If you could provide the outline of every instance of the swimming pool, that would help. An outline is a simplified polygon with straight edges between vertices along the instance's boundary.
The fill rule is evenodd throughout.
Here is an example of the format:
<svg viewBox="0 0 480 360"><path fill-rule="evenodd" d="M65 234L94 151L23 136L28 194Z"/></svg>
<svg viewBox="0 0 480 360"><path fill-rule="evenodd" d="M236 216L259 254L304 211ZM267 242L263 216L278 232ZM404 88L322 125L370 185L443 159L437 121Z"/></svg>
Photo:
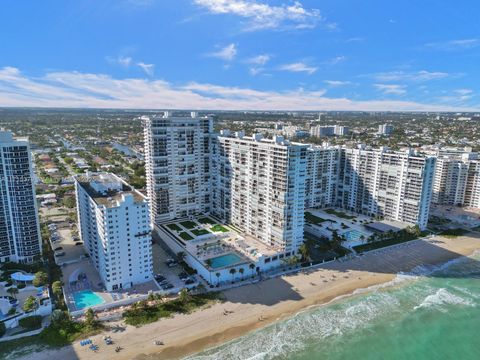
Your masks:
<svg viewBox="0 0 480 360"><path fill-rule="evenodd" d="M361 240L359 239L363 236L364 240L365 239L367 238L366 234L356 230L352 230L348 231L343 234L345 237L347 241L356 240Z"/></svg>
<svg viewBox="0 0 480 360"><path fill-rule="evenodd" d="M92 291L90 290L85 290L77 292L73 294L75 305L77 309L78 310L97 305L104 303L105 301L104 299Z"/></svg>
<svg viewBox="0 0 480 360"><path fill-rule="evenodd" d="M229 253L224 255L217 257L209 259L211 263L210 264L211 269L215 269L235 264L241 261L242 259L241 257L234 253Z"/></svg>

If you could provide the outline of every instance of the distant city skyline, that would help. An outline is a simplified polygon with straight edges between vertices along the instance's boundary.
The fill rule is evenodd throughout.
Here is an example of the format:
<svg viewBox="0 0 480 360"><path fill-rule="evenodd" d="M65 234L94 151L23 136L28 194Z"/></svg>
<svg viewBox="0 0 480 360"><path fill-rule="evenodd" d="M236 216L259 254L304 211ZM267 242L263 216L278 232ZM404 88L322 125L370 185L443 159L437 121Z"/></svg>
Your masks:
<svg viewBox="0 0 480 360"><path fill-rule="evenodd" d="M0 14L0 38L2 45L0 64L0 106L120 108L161 109L276 110L457 111L480 111L479 81L480 37L477 20L480 4L472 0L456 3L417 2L410 0L392 3L376 0L367 3L337 0L314 1L268 0L88 0L69 2L48 0L22 2L8 1Z"/></svg>

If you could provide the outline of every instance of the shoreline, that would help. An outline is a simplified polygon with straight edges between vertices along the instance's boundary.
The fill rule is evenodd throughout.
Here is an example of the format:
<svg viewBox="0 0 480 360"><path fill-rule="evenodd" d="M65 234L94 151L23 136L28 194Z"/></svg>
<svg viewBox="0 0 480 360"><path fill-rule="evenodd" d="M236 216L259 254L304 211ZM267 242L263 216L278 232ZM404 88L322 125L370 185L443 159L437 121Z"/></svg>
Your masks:
<svg viewBox="0 0 480 360"><path fill-rule="evenodd" d="M439 237L417 240L372 252L347 261L330 263L313 270L308 268L294 274L266 280L256 284L247 285L224 291L226 301L187 315L178 315L136 328L129 326L124 333L108 333L124 350L118 353L114 353L115 346L105 346L102 340L103 334L90 338L101 346L98 354L79 346L78 342L65 348L44 351L36 354L37 359L134 359L138 360L177 359L220 345L251 332L288 318L312 307L324 306L347 297L376 290L372 288L384 284L386 288L402 272L408 272L419 266L437 266L455 259L471 255L480 248L480 239L477 234L472 233L467 236L452 238ZM164 341L165 346L157 346L152 343L156 340ZM230 315L224 315L225 310L231 311Z"/></svg>

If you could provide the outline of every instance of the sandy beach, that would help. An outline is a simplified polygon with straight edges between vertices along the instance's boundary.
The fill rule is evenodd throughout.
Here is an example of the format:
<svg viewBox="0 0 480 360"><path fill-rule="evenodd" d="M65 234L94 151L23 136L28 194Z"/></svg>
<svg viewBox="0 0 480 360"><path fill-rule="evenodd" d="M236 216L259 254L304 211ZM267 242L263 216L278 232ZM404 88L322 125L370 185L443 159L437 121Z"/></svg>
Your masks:
<svg viewBox="0 0 480 360"><path fill-rule="evenodd" d="M235 338L254 330L294 314L308 307L327 303L342 296L350 295L358 289L365 289L394 280L398 272L407 272L421 265L439 265L457 257L471 255L474 251L480 249L480 237L474 235L451 238L438 237L425 240L418 240L357 257L351 260L326 264L317 269L272 279L225 291L226 301L188 315L179 315L137 328L129 326L123 333L105 333L124 349L119 353L115 353L114 346L105 346L100 335L90 338L101 347L97 354L82 346L77 342L69 347L34 354L37 360L72 359L176 359ZM156 339L164 342L163 346L153 345ZM225 309L229 312L226 316Z"/></svg>

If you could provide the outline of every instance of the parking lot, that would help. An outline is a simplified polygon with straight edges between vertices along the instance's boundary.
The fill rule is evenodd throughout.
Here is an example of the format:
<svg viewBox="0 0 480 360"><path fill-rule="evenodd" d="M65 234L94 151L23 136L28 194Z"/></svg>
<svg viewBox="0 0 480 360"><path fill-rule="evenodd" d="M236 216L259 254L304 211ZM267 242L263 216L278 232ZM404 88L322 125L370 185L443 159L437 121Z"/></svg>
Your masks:
<svg viewBox="0 0 480 360"><path fill-rule="evenodd" d="M86 252L80 239L72 234L73 225L68 223L65 219L57 219L49 222L50 238L50 242L55 254L56 263L60 265L64 263L69 263L78 261L85 257Z"/></svg>
<svg viewBox="0 0 480 360"><path fill-rule="evenodd" d="M180 278L180 274L184 273L184 269L179 264L170 267L166 264L170 260L175 260L172 256L165 251L156 241L152 247L153 263L154 275L157 275L159 286L162 288L162 284L170 284L174 286L169 289L162 289L167 293L176 293L185 287L189 288L197 286L199 284L198 280L198 276L194 276L195 281L191 284L187 284ZM184 280L188 282L188 278L193 278L187 276ZM162 277L158 277L159 274Z"/></svg>

